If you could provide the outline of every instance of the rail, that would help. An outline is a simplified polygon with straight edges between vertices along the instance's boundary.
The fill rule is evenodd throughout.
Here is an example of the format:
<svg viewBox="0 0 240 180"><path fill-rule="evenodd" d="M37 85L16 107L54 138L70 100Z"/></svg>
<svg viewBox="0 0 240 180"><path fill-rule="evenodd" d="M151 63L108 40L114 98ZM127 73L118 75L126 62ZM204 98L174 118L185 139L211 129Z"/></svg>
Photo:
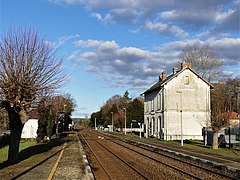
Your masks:
<svg viewBox="0 0 240 180"><path fill-rule="evenodd" d="M110 174L105 167L101 161L96 154L87 141L82 135L83 134L79 134L80 137L81 135L80 139L84 141L94 156L97 160L100 165L109 179L113 179L110 175Z"/></svg>
<svg viewBox="0 0 240 180"><path fill-rule="evenodd" d="M184 163L191 166L195 167L213 174L221 176L226 178L230 178L234 180L238 180L240 178L231 177L228 175L221 172L215 171L199 165L192 163L189 162L166 154L167 153L163 153L160 151L156 152L156 149L151 148L151 149L144 147L140 147L134 144L130 144L138 147L156 154L159 155L167 157L179 162ZM147 156L150 159L152 159L152 160L165 165L173 169L178 170L178 171L195 178L198 179L202 179L201 177L197 178L196 175L193 174L180 169L166 163L161 161L159 161L155 159L150 156ZM112 140L113 139L107 139L110 141L128 149L144 156L146 156L145 154L142 153L126 146L122 144ZM93 133L101 134L101 133L93 131L95 132ZM119 141L126 143L122 140ZM127 143L128 145L129 143L129 142Z"/></svg>

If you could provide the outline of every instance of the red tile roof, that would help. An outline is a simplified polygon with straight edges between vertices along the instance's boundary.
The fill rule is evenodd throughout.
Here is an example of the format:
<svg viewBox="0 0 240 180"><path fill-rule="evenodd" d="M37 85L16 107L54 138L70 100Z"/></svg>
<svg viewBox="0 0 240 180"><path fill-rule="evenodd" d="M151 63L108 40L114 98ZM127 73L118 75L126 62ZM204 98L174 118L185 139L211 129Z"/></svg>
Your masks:
<svg viewBox="0 0 240 180"><path fill-rule="evenodd" d="M230 119L238 119L238 113L236 112L226 112L226 115L230 117Z"/></svg>

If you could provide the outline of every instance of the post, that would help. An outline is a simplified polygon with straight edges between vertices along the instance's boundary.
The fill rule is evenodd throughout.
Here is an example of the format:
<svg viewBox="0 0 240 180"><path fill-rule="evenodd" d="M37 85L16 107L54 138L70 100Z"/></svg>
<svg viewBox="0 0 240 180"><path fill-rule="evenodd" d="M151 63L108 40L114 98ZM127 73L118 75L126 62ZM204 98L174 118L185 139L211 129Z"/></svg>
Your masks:
<svg viewBox="0 0 240 180"><path fill-rule="evenodd" d="M126 134L126 108L122 108L125 110L125 136Z"/></svg>
<svg viewBox="0 0 240 180"><path fill-rule="evenodd" d="M52 112L50 108L50 127L49 134L51 140L52 132Z"/></svg>
<svg viewBox="0 0 240 180"><path fill-rule="evenodd" d="M113 112L111 112L112 116L112 133L113 131Z"/></svg>
<svg viewBox="0 0 240 180"><path fill-rule="evenodd" d="M58 131L59 123L57 118L56 127L56 135L58 138Z"/></svg>
<svg viewBox="0 0 240 180"><path fill-rule="evenodd" d="M149 124L149 119L147 117L146 128L146 138L148 138L149 133L148 135L149 131L148 130L149 126L148 128Z"/></svg>
<svg viewBox="0 0 240 180"><path fill-rule="evenodd" d="M68 105L64 104L64 111L63 124L63 131L64 133L64 129L65 123L64 124L65 118L66 106Z"/></svg>
<svg viewBox="0 0 240 180"><path fill-rule="evenodd" d="M240 109L239 112L238 116L239 122L239 131L238 129L239 135L239 142L240 140Z"/></svg>
<svg viewBox="0 0 240 180"><path fill-rule="evenodd" d="M180 110L181 116L181 146L183 146L183 121L182 118L183 120L182 115L182 110Z"/></svg>
<svg viewBox="0 0 240 180"><path fill-rule="evenodd" d="M176 92L180 94L181 102L181 107L180 112L181 116L180 114L181 122L181 146L183 146L183 116L182 118L183 114L182 99L182 91L178 91Z"/></svg>
<svg viewBox="0 0 240 180"><path fill-rule="evenodd" d="M230 124L229 127L229 149L231 149L231 135L230 130L231 132Z"/></svg>
<svg viewBox="0 0 240 180"><path fill-rule="evenodd" d="M140 134L139 138L141 139L142 127L142 123L140 123L139 127L140 125Z"/></svg>
<svg viewBox="0 0 240 180"><path fill-rule="evenodd" d="M95 130L97 130L96 125L96 117L95 120Z"/></svg>

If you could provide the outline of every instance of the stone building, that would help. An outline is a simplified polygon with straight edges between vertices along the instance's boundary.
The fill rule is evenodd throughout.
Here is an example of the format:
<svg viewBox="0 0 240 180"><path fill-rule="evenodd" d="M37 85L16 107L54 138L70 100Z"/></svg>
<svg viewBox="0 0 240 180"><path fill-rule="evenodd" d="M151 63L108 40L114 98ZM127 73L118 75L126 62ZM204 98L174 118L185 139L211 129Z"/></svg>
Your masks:
<svg viewBox="0 0 240 180"><path fill-rule="evenodd" d="M177 68L173 68L173 71L171 75L167 76L165 71L159 78L159 81L143 93L145 101L144 104L144 123L146 128L145 135L147 137L153 137L165 140L195 139L202 140L202 128L207 127L210 120L210 90L213 86L208 82L202 78L192 69L192 65L187 63L181 63L181 68L178 72Z"/></svg>

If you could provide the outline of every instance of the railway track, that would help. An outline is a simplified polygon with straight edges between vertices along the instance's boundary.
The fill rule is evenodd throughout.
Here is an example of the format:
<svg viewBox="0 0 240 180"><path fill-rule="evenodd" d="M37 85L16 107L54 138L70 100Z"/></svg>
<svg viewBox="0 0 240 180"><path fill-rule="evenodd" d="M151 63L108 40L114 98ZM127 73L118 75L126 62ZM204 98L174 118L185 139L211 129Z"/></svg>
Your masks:
<svg viewBox="0 0 240 180"><path fill-rule="evenodd" d="M231 176L228 174L226 174L209 169L187 161L170 155L165 155L167 154L160 151L156 152L156 149L150 149L145 147L141 147L134 145L114 139L109 138L102 134L93 131L89 131L88 137L94 139L93 137L99 136L106 141L100 141L95 139L96 143L101 144L102 147L107 147L108 151L122 159L122 161L125 161L125 164L129 164L133 167L128 167L132 169L137 169L141 173L143 178L150 179L158 177L159 173L165 174L163 178L170 177L174 177L176 174L176 177L184 177L190 179L239 179L236 177ZM137 157L138 155L137 161L142 161L143 165L147 161L149 162L146 164L152 164L147 168L151 168L155 170L155 172L150 172L146 170L146 166L142 166L138 165L126 158L124 160L124 156L118 154L124 154L123 151L127 156L127 154L132 157ZM173 172L173 175L165 175L169 173L163 173L164 169ZM120 150L116 152L114 149L113 146L119 146L115 148ZM111 146L109 145L111 142Z"/></svg>
<svg viewBox="0 0 240 180"><path fill-rule="evenodd" d="M211 164L217 168L222 170L226 169L225 170L229 169L232 171L238 171L240 175L240 158L237 163L237 161L236 158L228 158L219 156L215 156L212 154L210 154L204 153L198 150L194 150L190 151L188 149L180 148L179 147L174 145L170 146L159 141L158 142L150 141L147 142L143 140L139 141L140 140L135 141L128 138L126 139L125 137L123 138L116 135L100 132L108 136L110 136L126 142L126 141L130 143L137 143L139 147L140 146L147 147L145 146L150 147L154 149L160 149L163 151L173 153L184 156L190 156L194 159L197 159L201 161L206 164L207 163Z"/></svg>
<svg viewBox="0 0 240 180"><path fill-rule="evenodd" d="M177 157L164 153L161 151L156 149L144 147L141 147L141 148L157 155L163 156L165 159L166 157L183 164L178 167L176 167L167 163L164 162L166 161L160 161L156 159L151 156L144 154L142 155L145 155L152 159L169 167L177 170L183 173L185 173L195 178L204 179L201 174L198 178L196 174L192 173L193 169L194 168L195 168L202 173L208 174L208 177L211 173L212 174L218 178L222 178L238 180L239 178L231 176L231 175L218 171L211 169L208 167L204 167L198 164L193 163L181 158ZM113 141L113 142L118 144L137 153L142 154L138 150L134 149L127 144L123 144L120 142ZM184 164L190 166L191 168L191 172L186 172L185 170L181 170L184 165ZM214 176L213 179L215 179ZM138 145L137 148L139 147ZM112 141L111 139L110 141Z"/></svg>
<svg viewBox="0 0 240 180"><path fill-rule="evenodd" d="M140 171L129 164L119 156L115 153L107 148L96 139L95 139L90 136L85 134L88 138L86 138L81 134L80 133L80 137L88 147L100 166L101 166L101 170L105 173L99 172L95 172L99 174L96 176L95 174L95 178L101 177L103 179L107 178L112 179L120 179L128 177L131 173L131 178L138 179L147 179L147 177L143 174ZM113 169L108 166L106 166L106 161L108 165L109 164L113 163L114 164L114 168Z"/></svg>

